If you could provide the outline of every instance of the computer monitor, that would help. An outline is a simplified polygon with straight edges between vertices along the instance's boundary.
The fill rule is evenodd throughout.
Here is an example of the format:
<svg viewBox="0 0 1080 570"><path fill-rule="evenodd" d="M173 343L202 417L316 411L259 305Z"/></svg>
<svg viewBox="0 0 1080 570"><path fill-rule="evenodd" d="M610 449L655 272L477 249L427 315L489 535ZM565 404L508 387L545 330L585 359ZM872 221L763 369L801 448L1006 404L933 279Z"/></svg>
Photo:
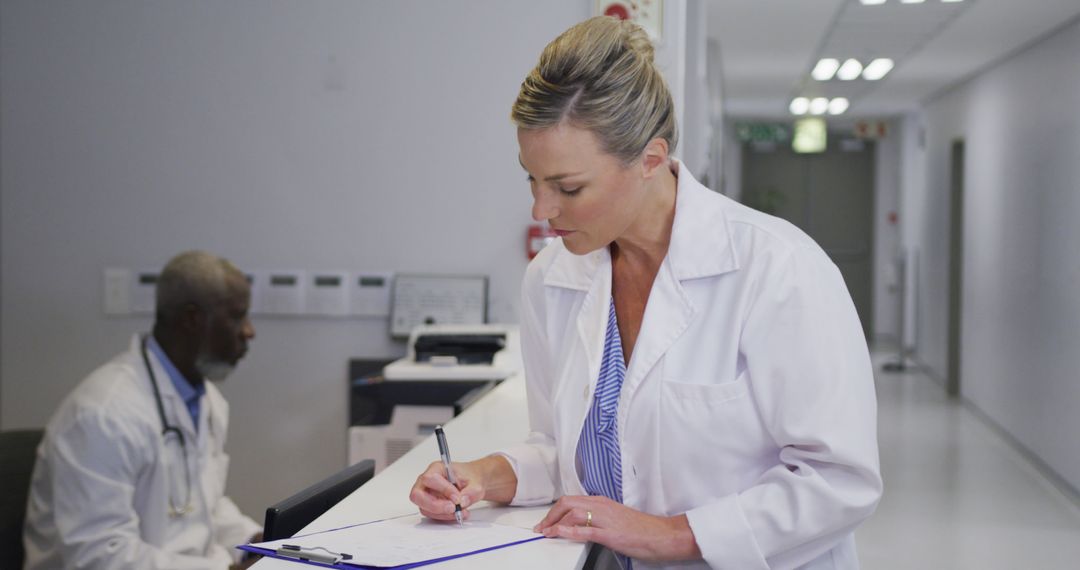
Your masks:
<svg viewBox="0 0 1080 570"><path fill-rule="evenodd" d="M264 523L263 540L268 541L291 537L374 476L375 460L367 459L355 464L332 476L301 491L267 509Z"/></svg>
<svg viewBox="0 0 1080 570"><path fill-rule="evenodd" d="M484 275L455 275L409 274L400 273L395 275L392 293L390 328L391 336L395 338L407 338L416 326L427 324L483 324L487 322L488 278Z"/></svg>

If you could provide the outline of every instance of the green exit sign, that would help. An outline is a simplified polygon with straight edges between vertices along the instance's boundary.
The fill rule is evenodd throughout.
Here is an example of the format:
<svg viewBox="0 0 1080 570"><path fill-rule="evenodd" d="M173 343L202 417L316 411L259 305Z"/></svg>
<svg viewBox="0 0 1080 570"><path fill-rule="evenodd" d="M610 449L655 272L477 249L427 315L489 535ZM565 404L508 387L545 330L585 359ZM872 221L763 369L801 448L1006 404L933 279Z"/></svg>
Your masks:
<svg viewBox="0 0 1080 570"><path fill-rule="evenodd" d="M780 124L770 123L740 123L736 125L736 131L738 139L743 142L784 142L790 140L791 134L789 127Z"/></svg>

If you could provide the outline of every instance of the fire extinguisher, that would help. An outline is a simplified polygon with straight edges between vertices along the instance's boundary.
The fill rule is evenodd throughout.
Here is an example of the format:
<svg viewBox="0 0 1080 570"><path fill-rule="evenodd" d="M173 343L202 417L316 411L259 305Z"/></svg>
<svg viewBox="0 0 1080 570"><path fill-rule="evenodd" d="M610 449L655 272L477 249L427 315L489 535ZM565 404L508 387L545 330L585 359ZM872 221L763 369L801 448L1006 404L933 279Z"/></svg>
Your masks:
<svg viewBox="0 0 1080 570"><path fill-rule="evenodd" d="M539 252L543 248L557 237L553 230L545 224L529 224L526 239L526 248L528 259L533 259Z"/></svg>

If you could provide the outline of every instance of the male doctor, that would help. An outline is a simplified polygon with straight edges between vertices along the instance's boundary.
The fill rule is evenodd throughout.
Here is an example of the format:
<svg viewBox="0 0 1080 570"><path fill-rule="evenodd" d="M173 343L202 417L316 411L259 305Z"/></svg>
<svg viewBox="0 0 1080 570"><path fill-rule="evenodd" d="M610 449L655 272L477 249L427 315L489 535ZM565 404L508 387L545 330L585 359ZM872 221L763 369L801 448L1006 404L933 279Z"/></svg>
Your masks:
<svg viewBox="0 0 1080 570"><path fill-rule="evenodd" d="M92 373L64 400L46 428L32 479L24 538L27 570L84 569L208 569L245 568L250 564L234 546L259 537L260 525L244 515L224 493L229 458L223 450L228 426L228 405L211 381L223 381L244 354L255 332L248 316L250 289L244 275L228 261L199 250L176 255L164 268L157 283L156 318L152 335L133 337L129 349Z"/></svg>

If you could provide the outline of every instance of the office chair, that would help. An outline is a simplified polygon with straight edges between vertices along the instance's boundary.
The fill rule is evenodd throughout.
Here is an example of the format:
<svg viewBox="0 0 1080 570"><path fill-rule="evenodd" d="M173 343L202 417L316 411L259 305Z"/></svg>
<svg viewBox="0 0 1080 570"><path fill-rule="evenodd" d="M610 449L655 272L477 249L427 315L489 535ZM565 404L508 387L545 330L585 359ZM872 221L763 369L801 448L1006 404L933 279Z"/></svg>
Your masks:
<svg viewBox="0 0 1080 570"><path fill-rule="evenodd" d="M35 465L37 448L44 434L44 430L12 430L0 432L0 490L0 540L0 552L4 553L2 557L2 566L10 563L12 568L22 568L25 553L23 549L22 536L31 476Z"/></svg>
<svg viewBox="0 0 1080 570"><path fill-rule="evenodd" d="M270 507L266 511L263 534L263 540L268 541L291 537L344 498L372 478L374 474L374 460L368 459L359 462L326 479L315 484Z"/></svg>

